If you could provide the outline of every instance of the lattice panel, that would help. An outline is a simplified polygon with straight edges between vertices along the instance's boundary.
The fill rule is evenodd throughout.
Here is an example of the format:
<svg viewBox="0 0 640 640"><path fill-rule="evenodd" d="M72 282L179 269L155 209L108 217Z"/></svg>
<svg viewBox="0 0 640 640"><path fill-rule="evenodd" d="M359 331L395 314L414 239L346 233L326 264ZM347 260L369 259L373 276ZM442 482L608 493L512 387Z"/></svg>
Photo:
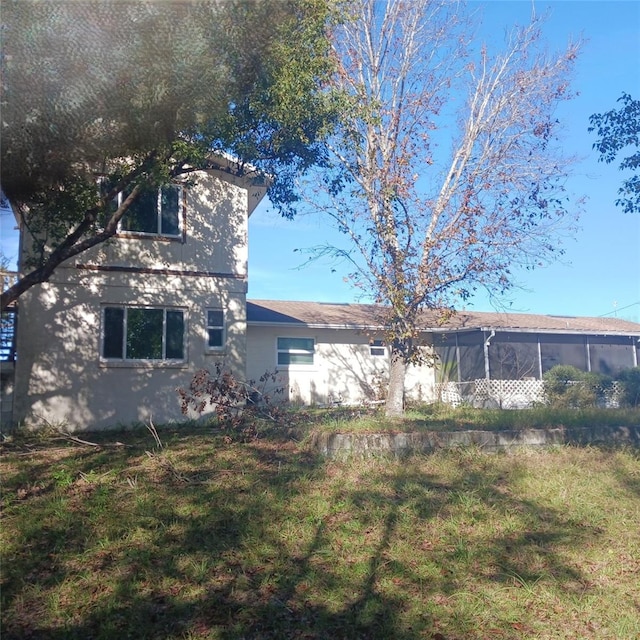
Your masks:
<svg viewBox="0 0 640 640"><path fill-rule="evenodd" d="M526 408L538 403L545 403L544 384L542 380L496 380L476 379L475 381L462 383L448 382L438 384L436 389L439 401L456 407L464 403L477 407L498 407L508 409ZM609 409L619 407L622 388L619 382L615 381L605 394L601 404Z"/></svg>

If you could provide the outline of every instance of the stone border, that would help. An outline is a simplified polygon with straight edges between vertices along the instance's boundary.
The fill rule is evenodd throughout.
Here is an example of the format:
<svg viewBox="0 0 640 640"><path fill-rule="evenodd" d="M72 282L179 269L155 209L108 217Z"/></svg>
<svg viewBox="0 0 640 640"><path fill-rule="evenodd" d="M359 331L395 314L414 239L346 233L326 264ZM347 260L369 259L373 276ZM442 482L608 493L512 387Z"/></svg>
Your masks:
<svg viewBox="0 0 640 640"><path fill-rule="evenodd" d="M583 445L597 444L640 447L640 425L628 427L595 427L573 428L560 427L541 429L530 429L503 431L484 431L476 430L445 432L371 433L336 433L324 432L315 434L312 439L312 447L322 455L330 459L338 459L352 456L363 457L388 456L399 457L415 453L428 453L438 449L475 446L489 452L506 451L520 447L532 447L564 444Z"/></svg>

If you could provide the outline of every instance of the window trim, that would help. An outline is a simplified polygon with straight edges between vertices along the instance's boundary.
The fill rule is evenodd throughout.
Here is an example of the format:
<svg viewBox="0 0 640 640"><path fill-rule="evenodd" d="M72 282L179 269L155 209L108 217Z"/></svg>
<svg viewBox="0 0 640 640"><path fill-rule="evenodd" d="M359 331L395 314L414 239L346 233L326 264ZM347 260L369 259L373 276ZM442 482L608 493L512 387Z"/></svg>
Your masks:
<svg viewBox="0 0 640 640"><path fill-rule="evenodd" d="M218 353L224 351L226 348L227 337L226 318L225 308L221 307L205 307L205 344L207 352ZM220 329L222 332L222 344L219 346L212 346L209 342L209 329ZM209 325L209 311L218 311L222 313L222 325Z"/></svg>
<svg viewBox="0 0 640 640"><path fill-rule="evenodd" d="M148 366L159 367L186 366L188 362L187 347L187 334L188 312L186 307L166 305L142 305L111 303L106 303L101 306L101 320L99 350L99 359L101 364L107 366ZM162 326L162 358L126 358L128 319L128 309L143 310L159 310L163 311ZM122 341L122 349L123 357L119 358L104 356L104 351L106 331L106 324L105 317L106 309L119 309L124 311L122 323L123 334ZM183 358L166 358L167 340L167 312L177 312L182 312L182 322L183 326L182 337L182 344Z"/></svg>
<svg viewBox="0 0 640 640"><path fill-rule="evenodd" d="M380 339L371 339L369 342L369 353L371 357L385 357L387 354L387 349L384 340Z"/></svg>
<svg viewBox="0 0 640 640"><path fill-rule="evenodd" d="M122 226L123 220L127 213L119 220L117 230L117 236L125 238L144 238L160 240L180 240L184 242L186 238L186 194L183 184L171 183L163 186L172 187L178 189L178 233L174 234L162 233L162 210L161 206L162 198L162 187L158 187L157 191L156 206L156 220L158 232L138 231L123 229ZM119 208L124 198L124 194L121 190L116 197L116 204Z"/></svg>
<svg viewBox="0 0 640 640"><path fill-rule="evenodd" d="M307 336L298 336L282 335L276 337L276 366L277 370L284 369L290 370L295 369L300 369L309 370L316 367L316 362L315 358L316 352L316 341L315 337ZM302 349L281 349L278 342L282 339L309 340L314 344L312 350ZM293 354L300 354L311 355L312 360L311 363L302 363L280 364L279 359L280 353Z"/></svg>

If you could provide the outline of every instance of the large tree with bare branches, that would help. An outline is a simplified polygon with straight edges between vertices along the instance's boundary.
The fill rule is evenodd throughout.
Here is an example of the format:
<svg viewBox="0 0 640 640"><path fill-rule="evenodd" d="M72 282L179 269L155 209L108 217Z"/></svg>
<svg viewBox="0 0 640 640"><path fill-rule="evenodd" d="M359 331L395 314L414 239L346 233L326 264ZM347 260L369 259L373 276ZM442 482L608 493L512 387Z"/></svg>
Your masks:
<svg viewBox="0 0 640 640"><path fill-rule="evenodd" d="M480 286L496 294L514 285L513 271L519 264L534 268L559 252L557 232L576 211L563 190L568 164L557 141L558 122L553 112L560 102L571 97L568 78L579 47L571 43L562 53L547 54L541 42L540 25L534 15L528 25L516 27L496 49L472 39L473 20L459 2L440 0L356 0L349 5L350 16L335 33L335 51L340 67L334 85L352 101L339 130L328 146L328 164L314 181L314 205L345 234L345 245L316 247L312 255L342 257L351 263L351 281L381 304L391 356L387 414L402 413L406 365L420 358L417 323L422 308L439 311L443 318ZM326 197L317 197L318 184Z"/></svg>
<svg viewBox="0 0 640 640"><path fill-rule="evenodd" d="M47 281L60 263L113 236L128 208L146 190L152 190L178 176L210 167L212 152L232 154L237 160L234 171L245 174L249 164L271 174L270 195L286 216L295 197L292 178L317 160L319 140L328 129L334 113L331 96L322 82L332 67L327 32L334 6L327 0L186 0L182 2L93 0L8 0L3 3L1 64L2 76L2 189L31 239L29 258L19 281L1 296L3 309L33 285ZM121 205L112 210L111 203L122 192Z"/></svg>

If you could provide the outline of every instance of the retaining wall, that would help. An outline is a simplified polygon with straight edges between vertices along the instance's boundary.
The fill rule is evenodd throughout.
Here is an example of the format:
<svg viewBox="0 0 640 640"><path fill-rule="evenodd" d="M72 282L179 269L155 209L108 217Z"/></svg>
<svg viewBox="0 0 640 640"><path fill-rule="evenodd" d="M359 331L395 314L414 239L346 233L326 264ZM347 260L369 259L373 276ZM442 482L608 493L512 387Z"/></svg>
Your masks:
<svg viewBox="0 0 640 640"><path fill-rule="evenodd" d="M428 453L437 449L461 446L476 446L491 452L503 451L525 446L545 446L563 444L586 445L595 444L640 446L640 425L629 427L602 427L568 428L564 427L507 431L472 431L392 433L319 433L314 436L312 443L313 447L327 458L343 458L351 456L368 457L384 455L403 456L413 453Z"/></svg>

